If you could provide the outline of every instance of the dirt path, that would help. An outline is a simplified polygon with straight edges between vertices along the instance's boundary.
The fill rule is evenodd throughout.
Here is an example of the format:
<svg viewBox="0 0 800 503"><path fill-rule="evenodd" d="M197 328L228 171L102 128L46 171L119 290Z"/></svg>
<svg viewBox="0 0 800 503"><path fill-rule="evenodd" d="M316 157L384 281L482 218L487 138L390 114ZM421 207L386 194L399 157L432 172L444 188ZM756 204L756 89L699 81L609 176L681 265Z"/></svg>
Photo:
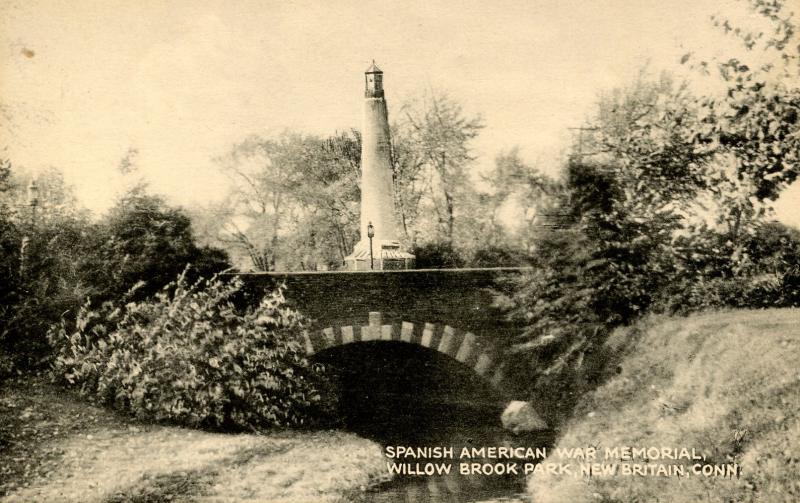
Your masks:
<svg viewBox="0 0 800 503"><path fill-rule="evenodd" d="M7 381L0 388L0 502L152 502L157 501L314 502L337 501L348 491L357 490L381 479L385 471L380 448L377 444L350 434L334 431L308 432L278 432L267 435L228 435L137 423L84 401L39 379Z"/></svg>

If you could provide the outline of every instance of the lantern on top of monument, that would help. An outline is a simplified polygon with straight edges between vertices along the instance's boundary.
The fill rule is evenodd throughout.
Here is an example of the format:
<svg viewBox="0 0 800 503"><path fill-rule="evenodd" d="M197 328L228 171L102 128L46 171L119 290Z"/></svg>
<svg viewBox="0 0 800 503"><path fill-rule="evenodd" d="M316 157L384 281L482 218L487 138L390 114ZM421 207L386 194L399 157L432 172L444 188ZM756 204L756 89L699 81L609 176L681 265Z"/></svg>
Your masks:
<svg viewBox="0 0 800 503"><path fill-rule="evenodd" d="M352 254L345 258L345 267L350 270L391 269L409 269L414 267L414 256L404 250L399 240L398 225L395 209L391 144L387 108L383 86L383 73L374 63L365 71L365 87L364 120L362 131L361 170L361 213L360 240L356 245ZM374 233L374 239L368 239L371 227ZM371 251L373 242L375 249L374 257Z"/></svg>
<svg viewBox="0 0 800 503"><path fill-rule="evenodd" d="M371 98L384 97L383 86L383 72L378 68L373 60L372 64L365 73L365 98Z"/></svg>

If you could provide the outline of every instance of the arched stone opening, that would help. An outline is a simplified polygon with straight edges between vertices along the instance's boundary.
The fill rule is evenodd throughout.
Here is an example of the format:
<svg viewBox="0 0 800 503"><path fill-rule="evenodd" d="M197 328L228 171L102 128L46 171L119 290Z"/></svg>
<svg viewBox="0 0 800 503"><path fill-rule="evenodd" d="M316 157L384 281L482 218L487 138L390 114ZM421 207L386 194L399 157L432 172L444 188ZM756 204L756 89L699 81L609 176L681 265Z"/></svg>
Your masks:
<svg viewBox="0 0 800 503"><path fill-rule="evenodd" d="M470 368L494 387L501 394L508 394L509 387L505 381L505 370L498 353L492 345L478 338L475 334L446 325L431 323L414 323L406 321L384 324L381 312L369 312L369 324L361 326L350 325L338 327L328 327L318 331L303 333L305 349L309 357L328 349L349 344L374 341L397 342L414 345L440 353Z"/></svg>
<svg viewBox="0 0 800 503"><path fill-rule="evenodd" d="M378 339L333 345L314 353L312 359L329 367L339 389L339 413L347 428L382 442L434 442L455 432L478 428L500 428L500 415L508 399L492 383L469 366L447 354L423 345L399 341Z"/></svg>

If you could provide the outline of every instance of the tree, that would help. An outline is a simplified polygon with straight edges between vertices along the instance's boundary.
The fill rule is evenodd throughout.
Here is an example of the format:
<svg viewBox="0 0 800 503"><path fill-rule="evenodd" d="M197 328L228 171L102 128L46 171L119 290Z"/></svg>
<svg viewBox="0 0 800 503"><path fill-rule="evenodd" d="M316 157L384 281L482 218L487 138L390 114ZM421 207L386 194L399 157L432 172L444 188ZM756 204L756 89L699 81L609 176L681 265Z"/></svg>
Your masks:
<svg viewBox="0 0 800 503"><path fill-rule="evenodd" d="M714 186L728 188L714 191L719 206L730 209L727 215L722 215L717 222L726 225L730 240L736 241L743 232L752 233L751 223L770 212L770 202L775 200L786 186L796 180L800 169L800 91L795 82L800 73L800 36L787 3L782 0L745 0L754 16L740 25L719 16L712 18L716 26L738 39L747 53L741 57L714 58L706 61L690 52L681 61L706 72L715 67L725 87L724 95L702 97L697 100L699 122L693 133L693 142L699 148L715 154L728 169L720 169L715 175Z"/></svg>
<svg viewBox="0 0 800 503"><path fill-rule="evenodd" d="M502 248L523 250L527 253L534 249L536 237L536 229L546 217L546 209L559 189L559 183L545 175L536 167L525 162L521 157L518 148L499 153L495 158L493 169L481 177L488 191L482 194L480 200L480 214L485 215L486 221L480 233L483 243ZM516 228L509 228L500 216L503 211L515 215Z"/></svg>
<svg viewBox="0 0 800 503"><path fill-rule="evenodd" d="M326 139L287 132L275 139L252 137L234 146L231 152L220 161L236 183L229 204L218 215L223 224L217 235L220 241L230 246L246 250L253 267L258 270L293 269L314 269L339 265L358 239L357 231L360 167L360 135L355 132L337 134Z"/></svg>
<svg viewBox="0 0 800 503"><path fill-rule="evenodd" d="M275 269L279 256L279 238L283 226L292 219L293 207L287 195L290 189L301 182L294 167L297 150L293 146L304 141L301 136L286 133L276 140L264 139L253 136L234 146L230 153L220 160L225 170L230 173L236 187L231 212L235 215L244 217L246 223L240 224L233 218L227 218L225 231L228 241L246 249L255 269L265 271Z"/></svg>
<svg viewBox="0 0 800 503"><path fill-rule="evenodd" d="M400 108L400 118L395 128L395 151L399 153L396 163L396 184L403 223L407 230L407 216L419 214L419 205L429 205L435 217L431 239L453 241L458 213L459 196L471 185L467 168L474 160L471 150L471 144L484 126L480 115L467 116L460 104L444 92L431 92L408 102Z"/></svg>
<svg viewBox="0 0 800 503"><path fill-rule="evenodd" d="M0 276L3 280L0 284L0 318L2 327L0 331L0 377L11 370L13 363L4 353L9 352L8 346L11 333L10 322L14 317L13 307L18 300L19 288L19 262L21 237L12 219L12 211L10 203L11 181L11 163L6 159L0 159Z"/></svg>
<svg viewBox="0 0 800 503"><path fill-rule="evenodd" d="M195 246L189 220L180 210L170 207L159 197L148 195L143 186L137 186L121 198L108 214L98 222L92 222L87 211L78 206L72 191L58 170L48 169L34 176L21 170L13 170L6 160L0 166L0 241L4 278L0 285L0 350L18 371L46 363L52 350L45 336L49 328L70 312L74 313L89 298L94 304L120 299L134 284L145 283L136 292L135 297L144 298L159 290L175 278L190 262L193 266L192 276L210 275L228 266L223 251ZM27 204L27 186L34 179L39 188L36 207ZM26 242L24 271L20 264L22 236ZM0 353L0 370L5 366Z"/></svg>
<svg viewBox="0 0 800 503"><path fill-rule="evenodd" d="M756 238L772 210L771 204L787 186L796 180L800 169L800 91L795 84L800 72L800 41L791 12L787 12L788 3L778 0L747 0L747 4L754 15L739 25L726 18L714 17L714 24L740 40L746 53L705 60L691 53L684 56L683 62L704 72L715 69L723 85L724 93L695 98L696 121L686 127L695 150L713 158L707 169L706 206L712 216L711 221L694 226L690 234L697 238L693 241L683 237L685 252L682 263L702 281L718 278L743 278L750 274L749 242Z"/></svg>
<svg viewBox="0 0 800 503"><path fill-rule="evenodd" d="M50 324L55 323L66 312L78 306L92 290L85 273L97 248L92 225L88 219L88 214L77 206L71 188L65 183L62 174L54 169L44 170L35 177L23 170L13 169L10 162L4 161L0 170L0 237L4 278L0 288L0 353L6 354L11 367L21 370L39 365L49 355L49 346L44 336ZM39 189L35 207L29 204L27 187L34 178ZM24 268L21 260L24 252Z"/></svg>
<svg viewBox="0 0 800 503"><path fill-rule="evenodd" d="M393 174L395 204L405 238L410 242L414 242L417 236L419 224L418 219L420 215L422 199L430 190L430 181L424 170L425 164L424 154L416 148L412 137L403 126L396 123L391 126Z"/></svg>
<svg viewBox="0 0 800 503"><path fill-rule="evenodd" d="M350 254L359 238L358 229L360 218L359 206L360 196L360 161L361 137L357 131L335 134L323 140L310 141L303 161L297 168L304 182L293 188L293 196L302 208L301 217L294 235L302 238L301 246L292 247L297 250L308 249L299 261L301 268L315 269L319 263L330 267L340 265L346 256Z"/></svg>
<svg viewBox="0 0 800 503"><path fill-rule="evenodd" d="M340 266L358 240L360 163L361 137L356 130L324 137L287 132L273 138L253 136L233 146L230 152L218 160L234 182L234 189L225 203L194 212L208 243L221 243L234 254L246 255L250 267L257 270L334 268ZM472 193L467 169L473 160L470 144L482 127L480 116L467 117L457 102L441 92L408 104L400 111L401 119L392 125L392 160L396 204L405 238L413 244L419 236L424 241L453 241L458 234L457 223L460 217L467 225L469 220L459 208L462 203L466 209Z"/></svg>
<svg viewBox="0 0 800 503"><path fill-rule="evenodd" d="M144 185L138 185L123 195L100 222L95 230L98 243L97 261L87 273L95 290L94 299L118 299L138 283L142 284L133 298L145 298L156 292L169 283L189 265L193 266L191 276L210 276L229 267L226 253L220 250L208 247L198 247L195 242L189 217L180 209L171 207L160 197L148 194Z"/></svg>
<svg viewBox="0 0 800 503"><path fill-rule="evenodd" d="M632 215L641 218L648 218L651 212L665 211L689 213L700 191L708 188L707 169L712 153L697 150L691 139L692 128L696 122L692 96L684 85L677 86L669 76L663 73L658 80L650 80L643 73L630 87L615 90L602 96L595 113L581 133L574 156L582 162L601 164L613 174Z"/></svg>

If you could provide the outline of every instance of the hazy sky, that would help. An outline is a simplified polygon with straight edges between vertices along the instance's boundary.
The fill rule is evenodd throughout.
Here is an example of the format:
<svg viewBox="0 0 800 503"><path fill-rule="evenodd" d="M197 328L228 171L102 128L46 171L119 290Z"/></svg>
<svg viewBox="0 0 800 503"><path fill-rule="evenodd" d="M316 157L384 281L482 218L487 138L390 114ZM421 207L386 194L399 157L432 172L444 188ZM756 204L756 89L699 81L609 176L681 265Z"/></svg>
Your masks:
<svg viewBox="0 0 800 503"><path fill-rule="evenodd" d="M12 161L34 171L50 164L63 169L83 204L99 212L110 205L122 184L116 167L129 148L137 148L139 170L154 189L180 204L218 199L226 182L213 160L250 133L273 134L287 128L320 134L360 126L364 71L374 57L384 71L390 113L406 97L427 88L446 89L470 111L484 115L486 127L476 145L480 165L490 163L498 151L519 145L525 158L550 170L570 139L569 127L579 126L600 91L628 83L646 63L653 73L663 69L685 72L676 62L690 48L706 55L730 54L732 41L715 31L709 20L710 14L739 12L742 2L690 0L404 1L332 1L294 2L103 0L1 0L0 5L0 93L9 119L0 130ZM782 200L782 218L800 225L800 207Z"/></svg>

